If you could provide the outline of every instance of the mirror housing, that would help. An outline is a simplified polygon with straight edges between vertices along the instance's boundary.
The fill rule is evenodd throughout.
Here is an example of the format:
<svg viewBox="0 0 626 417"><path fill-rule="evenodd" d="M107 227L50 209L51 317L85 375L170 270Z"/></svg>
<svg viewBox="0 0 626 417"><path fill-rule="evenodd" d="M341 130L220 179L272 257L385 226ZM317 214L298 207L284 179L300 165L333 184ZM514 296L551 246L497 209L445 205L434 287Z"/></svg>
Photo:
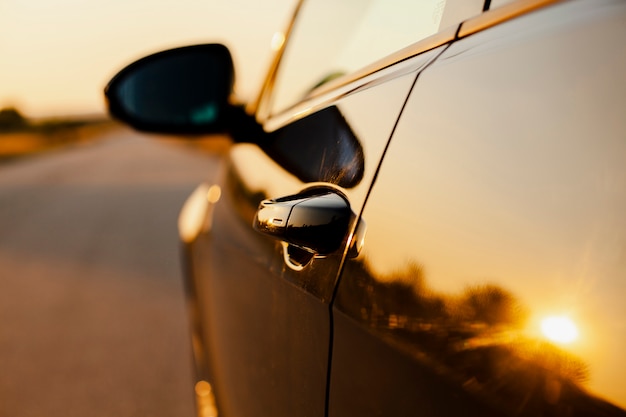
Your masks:
<svg viewBox="0 0 626 417"><path fill-rule="evenodd" d="M219 133L228 129L233 112L239 115L242 111L232 112L234 106L228 103L234 84L234 67L230 52L223 44L201 44L162 51L143 58L122 69L108 84L104 90L110 114L114 117L141 131L164 133L193 134Z"/></svg>

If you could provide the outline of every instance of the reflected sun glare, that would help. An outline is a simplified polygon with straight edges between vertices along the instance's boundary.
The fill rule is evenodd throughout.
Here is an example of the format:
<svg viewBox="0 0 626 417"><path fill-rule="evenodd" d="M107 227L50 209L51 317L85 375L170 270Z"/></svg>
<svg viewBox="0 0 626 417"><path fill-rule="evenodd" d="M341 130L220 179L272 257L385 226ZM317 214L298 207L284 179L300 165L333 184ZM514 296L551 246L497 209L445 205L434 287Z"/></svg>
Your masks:
<svg viewBox="0 0 626 417"><path fill-rule="evenodd" d="M575 323L569 318L565 316L551 316L541 320L541 331L545 337L554 342L562 344L568 344L577 340L579 335L578 329Z"/></svg>
<svg viewBox="0 0 626 417"><path fill-rule="evenodd" d="M277 51L282 48L283 45L285 41L285 35L281 32L275 32L272 38L271 43L271 47L273 51Z"/></svg>

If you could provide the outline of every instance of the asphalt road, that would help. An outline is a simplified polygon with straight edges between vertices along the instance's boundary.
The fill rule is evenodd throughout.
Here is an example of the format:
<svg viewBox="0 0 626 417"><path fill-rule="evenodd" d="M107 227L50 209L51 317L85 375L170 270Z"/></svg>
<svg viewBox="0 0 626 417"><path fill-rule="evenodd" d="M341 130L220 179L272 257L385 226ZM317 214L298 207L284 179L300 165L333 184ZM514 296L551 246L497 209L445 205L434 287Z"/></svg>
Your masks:
<svg viewBox="0 0 626 417"><path fill-rule="evenodd" d="M176 219L184 200L200 181L211 178L216 162L209 157L184 147L145 138L122 129L91 143L0 165L0 417L194 416L189 336L179 264Z"/></svg>

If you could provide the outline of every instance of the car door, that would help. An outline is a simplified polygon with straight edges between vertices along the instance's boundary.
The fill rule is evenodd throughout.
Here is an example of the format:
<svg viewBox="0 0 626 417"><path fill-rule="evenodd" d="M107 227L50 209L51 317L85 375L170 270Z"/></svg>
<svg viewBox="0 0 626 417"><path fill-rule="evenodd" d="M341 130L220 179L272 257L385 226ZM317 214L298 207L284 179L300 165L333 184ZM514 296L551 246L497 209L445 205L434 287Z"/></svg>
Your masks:
<svg viewBox="0 0 626 417"><path fill-rule="evenodd" d="M442 44L453 39L455 28L442 32L437 41L415 42L438 31L444 12L438 1L430 2L424 13L411 20L393 8L387 10L383 1L361 2L316 1L303 4L280 65L260 101L256 113L264 128L264 139L256 144L234 143L228 154L219 180L198 192L201 199L208 193L211 204L201 232L189 242L190 288L198 378L210 382L220 414L227 416L323 416L326 412L327 389L333 325L330 307L340 266L352 241L356 222L399 114L419 72L443 50ZM292 244L259 233L252 228L260 201L274 198L269 204L284 203L311 186L347 201L352 214L346 232L330 251L316 253L306 250L307 241ZM397 34L388 43L372 50L364 41L375 39L387 26L376 29L382 11L384 16L400 17L404 22L404 34L397 25ZM475 2L472 12L480 13L483 2ZM399 49L395 55L371 64L375 60ZM425 21L416 32L415 19ZM320 37L321 31L330 28L335 30ZM315 204L324 205L324 200L315 200Z"/></svg>
<svg viewBox="0 0 626 417"><path fill-rule="evenodd" d="M291 123L274 132L264 145L238 144L231 149L219 181L212 185L213 192L219 188L219 200L213 204L209 226L192 244L192 259L195 292L200 311L205 354L209 361L219 409L222 415L257 415L260 409L269 416L324 415L331 329L329 306L347 240L342 239L341 246L330 253L319 256L260 234L251 227L261 200L295 195L314 184L336 194L350 195L350 209L359 212L386 141L413 81L413 75L386 74L392 78L381 85L348 95L304 118ZM354 227L354 217L348 227Z"/></svg>
<svg viewBox="0 0 626 417"><path fill-rule="evenodd" d="M490 415L625 415L626 393L624 386L626 335L624 329L626 174L626 56L622 50L626 24L626 3L617 1L566 1L530 12L532 2L518 1L463 23L457 40L420 75L398 123L361 217L369 229L360 256L346 260L333 309L334 327L329 416Z"/></svg>

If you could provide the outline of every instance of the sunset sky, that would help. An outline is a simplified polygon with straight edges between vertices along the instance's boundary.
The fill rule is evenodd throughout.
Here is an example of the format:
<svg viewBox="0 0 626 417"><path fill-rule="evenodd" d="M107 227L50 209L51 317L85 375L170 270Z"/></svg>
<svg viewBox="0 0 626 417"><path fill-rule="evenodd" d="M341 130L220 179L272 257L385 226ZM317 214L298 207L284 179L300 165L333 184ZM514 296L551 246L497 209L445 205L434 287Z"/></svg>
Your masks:
<svg viewBox="0 0 626 417"><path fill-rule="evenodd" d="M104 112L102 89L107 82L120 68L143 55L163 49L195 43L220 42L228 45L234 58L237 74L237 93L244 98L252 98L257 91L269 64L271 39L274 32L284 29L297 0L266 0L259 2L248 0L150 0L97 0L86 2L79 0L1 0L0 5L0 108L14 106L30 117L42 117Z"/></svg>

